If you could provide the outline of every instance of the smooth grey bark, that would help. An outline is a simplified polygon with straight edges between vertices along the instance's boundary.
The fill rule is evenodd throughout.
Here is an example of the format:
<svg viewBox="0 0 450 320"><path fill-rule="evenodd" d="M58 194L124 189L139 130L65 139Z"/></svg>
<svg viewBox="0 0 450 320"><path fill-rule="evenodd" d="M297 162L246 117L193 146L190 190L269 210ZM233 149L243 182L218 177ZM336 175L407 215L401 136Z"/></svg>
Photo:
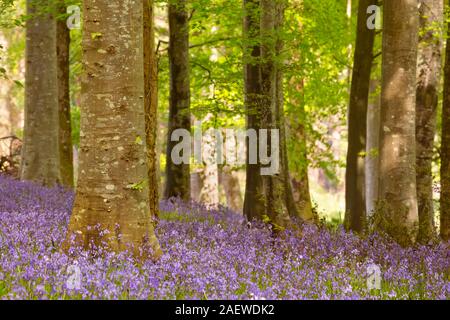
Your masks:
<svg viewBox="0 0 450 320"><path fill-rule="evenodd" d="M0 138L6 137L11 135L11 131L12 127L10 119L10 102L9 97L10 89L10 85L6 79L0 79ZM0 155L6 155L9 153L9 149L7 145L1 142L0 143Z"/></svg>
<svg viewBox="0 0 450 320"><path fill-rule="evenodd" d="M215 207L219 204L219 175L217 161L217 155L216 148L217 142L215 134L213 130L206 131L202 140L203 157L204 161L204 166L202 180L202 187L200 193L200 202L210 206ZM209 121L213 114L209 114L206 119L206 121Z"/></svg>
<svg viewBox="0 0 450 320"><path fill-rule="evenodd" d="M261 128L272 130L274 129L279 131L279 144L277 147L280 156L279 172L275 174L262 176L265 199L265 215L269 218L271 223L275 228L287 226L290 222L290 216L289 209L293 209L292 215L298 216L297 212L297 208L289 208L288 196L287 191L291 195L292 190L286 186L291 183L284 180L289 177L288 168L282 166L288 165L285 139L284 120L282 77L282 63L279 61L282 45L279 33L282 27L284 19L285 1L281 0L261 0L261 37L262 41L261 50L261 91L262 95L261 112ZM278 151L271 149L271 136L268 140L268 145L267 149L270 154Z"/></svg>
<svg viewBox="0 0 450 320"><path fill-rule="evenodd" d="M11 114L11 101L10 92L11 94L12 81L7 78L0 75L0 139L4 137L10 136L12 131ZM8 144L4 141L0 141L0 156L4 156L9 154L9 148ZM3 47L3 50L7 50L9 43L3 32L4 31L0 31L0 42Z"/></svg>
<svg viewBox="0 0 450 320"><path fill-rule="evenodd" d="M191 199L196 202L200 202L200 195L203 185L203 174L202 170L197 170L193 172L192 171L190 176L191 192Z"/></svg>
<svg viewBox="0 0 450 320"><path fill-rule="evenodd" d="M383 22L383 54L382 77L381 111L380 150L380 177L379 186L380 208L376 227L389 235L402 245L408 245L415 242L417 234L418 222L418 214L416 184L416 161L415 138L416 71L419 24L418 0L396 0L394 1L384 1L383 6L384 17Z"/></svg>
<svg viewBox="0 0 450 320"><path fill-rule="evenodd" d="M27 0L27 14L31 17L26 24L26 65L25 88L25 117L21 169L21 179L35 181L47 186L52 186L61 182L58 139L58 81L56 43L56 22L53 16L44 11L51 5L51 1L45 0ZM43 66L45 66L45 72L43 72Z"/></svg>
<svg viewBox="0 0 450 320"><path fill-rule="evenodd" d="M223 188L226 200L226 205L235 212L242 213L243 204L243 200L240 188L238 176L237 178L236 174L237 172L232 171L231 167L225 166L220 169L219 174L219 183Z"/></svg>
<svg viewBox="0 0 450 320"><path fill-rule="evenodd" d="M279 153L278 172L267 175L261 175L261 158L257 164L247 164L246 171L247 176L244 206L244 213L250 221L254 218L271 222L275 232L291 223L290 214L298 217L298 209L293 200L292 189L288 167L285 132L283 85L283 69L281 52L283 47L283 40L280 36L284 21L284 14L286 1L282 0L273 1L265 0L244 2L246 12L244 23L245 42L252 44L245 48L245 100L247 119L247 129L266 129L270 134L272 130L278 130L279 141L274 150L271 150L273 137L268 133L267 146L267 154ZM258 135L258 147L261 148L261 137ZM247 158L249 158L250 147L247 143Z"/></svg>
<svg viewBox="0 0 450 320"><path fill-rule="evenodd" d="M144 89L143 6L127 1L112 2L107 0L85 0L83 9L84 15L82 47L83 51L83 72L81 92L81 114L79 175L74 206L64 247L68 251L72 238L87 250L92 241L95 245L107 244L113 251L131 250L136 257L141 257L140 248L150 248L153 259L161 256L161 250L153 228L149 204L148 172L146 159ZM97 225L108 233L100 233ZM143 254L149 253L144 249Z"/></svg>

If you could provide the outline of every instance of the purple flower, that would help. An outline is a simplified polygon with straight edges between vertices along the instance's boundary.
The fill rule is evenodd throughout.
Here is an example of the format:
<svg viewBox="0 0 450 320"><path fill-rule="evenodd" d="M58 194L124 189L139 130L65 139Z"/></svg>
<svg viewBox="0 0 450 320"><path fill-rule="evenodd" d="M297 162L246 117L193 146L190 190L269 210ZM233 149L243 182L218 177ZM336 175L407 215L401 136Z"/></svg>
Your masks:
<svg viewBox="0 0 450 320"><path fill-rule="evenodd" d="M266 226L257 222L248 223L243 217L223 207L211 209L197 203L184 203L176 198L161 203L161 219L156 230L164 253L157 263L151 261L137 262L127 253L103 252L103 248L93 248L98 253L94 259L91 254L72 248L77 254L76 261L61 253L60 246L65 237L73 201L73 194L61 188L50 189L0 176L0 298L5 299L268 299L450 299L450 253L447 245L404 248L376 234L363 239L341 229L333 231L313 226L305 226L301 238L288 230L281 239L274 239ZM370 263L379 266L382 274L382 290L369 290L367 286L367 267ZM79 289L73 286L79 279Z"/></svg>

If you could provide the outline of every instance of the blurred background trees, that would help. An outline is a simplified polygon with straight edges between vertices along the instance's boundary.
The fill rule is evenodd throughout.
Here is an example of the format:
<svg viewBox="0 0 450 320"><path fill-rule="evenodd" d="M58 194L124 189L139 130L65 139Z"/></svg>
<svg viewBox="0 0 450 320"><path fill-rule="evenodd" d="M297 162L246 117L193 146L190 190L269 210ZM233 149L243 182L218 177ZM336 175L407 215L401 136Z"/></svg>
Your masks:
<svg viewBox="0 0 450 320"><path fill-rule="evenodd" d="M341 224L354 231L365 232L392 213L395 217L392 223L396 228L406 224L408 229L415 229L421 242L426 243L435 239L439 226L443 237L448 239L449 142L448 105L448 60L445 69L441 62L444 48L447 17L442 1L402 0L395 1L351 0L191 0L143 1L144 93L146 116L146 136L150 205L151 211L157 216L157 198L175 196L204 202L212 206L225 205L251 218L299 217L307 221L323 220L335 226ZM72 5L83 7L78 0L38 1L43 12L41 17L27 10L25 0L1 0L0 8L0 137L12 137L0 141L2 160L2 172L17 166L17 154L23 141L22 177L48 184L60 183L68 187L76 186L79 170L82 67L82 30L65 26L68 15L64 9ZM265 127L281 129L281 173L274 177L260 177L258 165L236 166L209 164L174 165L168 157L173 147L170 137L174 129L184 128L192 132L212 127L241 129ZM42 28L28 39L28 50L25 56L26 33L34 29L25 25L49 15L55 27ZM374 13L367 8L378 4L385 21L377 20L377 28L367 28ZM393 46L410 49L408 61L403 63ZM34 51L33 46L44 33L47 44ZM405 31L405 13L415 24ZM412 209L401 213L401 207L407 199ZM40 87L44 82L35 78L47 77L45 90ZM400 15L394 14L398 7L407 10ZM196 121L202 121L202 128L197 128ZM39 162L31 157L39 153ZM400 218L404 214L412 219Z"/></svg>

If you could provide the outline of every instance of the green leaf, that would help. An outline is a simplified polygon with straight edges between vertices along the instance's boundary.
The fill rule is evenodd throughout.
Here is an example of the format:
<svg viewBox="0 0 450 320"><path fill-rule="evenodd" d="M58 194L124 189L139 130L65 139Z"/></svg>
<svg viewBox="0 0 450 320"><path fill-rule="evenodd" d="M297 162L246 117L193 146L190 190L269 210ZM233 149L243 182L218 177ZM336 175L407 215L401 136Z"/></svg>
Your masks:
<svg viewBox="0 0 450 320"><path fill-rule="evenodd" d="M146 182L146 180L143 180L143 181L136 183L127 185L126 188L127 189L141 191L143 190Z"/></svg>
<svg viewBox="0 0 450 320"><path fill-rule="evenodd" d="M101 38L103 36L102 33L96 32L92 33L91 32L91 37L93 40L97 40Z"/></svg>
<svg viewBox="0 0 450 320"><path fill-rule="evenodd" d="M18 80L14 80L14 83L18 86L22 88L24 88L24 85L22 84L23 83Z"/></svg>
<svg viewBox="0 0 450 320"><path fill-rule="evenodd" d="M142 145L143 143L143 141L141 137L139 136L137 136L135 142L136 145Z"/></svg>

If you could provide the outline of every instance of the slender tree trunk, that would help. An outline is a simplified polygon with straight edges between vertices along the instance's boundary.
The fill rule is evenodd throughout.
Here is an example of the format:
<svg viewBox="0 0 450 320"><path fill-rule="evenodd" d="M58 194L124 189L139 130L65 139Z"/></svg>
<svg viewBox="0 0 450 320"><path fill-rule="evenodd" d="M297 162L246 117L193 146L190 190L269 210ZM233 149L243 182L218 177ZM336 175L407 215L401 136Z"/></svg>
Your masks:
<svg viewBox="0 0 450 320"><path fill-rule="evenodd" d="M346 10L347 22L347 31L350 36L352 32L352 8L353 10L352 0L347 0ZM352 68L349 64L346 71L347 83L347 89L350 94L351 89L352 81L351 83L352 77ZM351 43L348 46L347 52L348 60L350 61L352 57L353 47Z"/></svg>
<svg viewBox="0 0 450 320"><path fill-rule="evenodd" d="M61 176L61 184L72 189L74 184L73 153L71 123L71 118L70 87L69 83L70 77L70 31L67 26L65 19L59 19L57 22L57 41L56 45L58 64L58 92L59 114L59 156ZM63 1L59 5L59 14L66 14L66 8Z"/></svg>
<svg viewBox="0 0 450 320"><path fill-rule="evenodd" d="M193 172L192 171L190 179L191 189L191 199L196 202L200 202L200 197L201 191L203 187L203 173L201 170L197 170Z"/></svg>
<svg viewBox="0 0 450 320"><path fill-rule="evenodd" d="M366 224L365 195L365 161L364 156L366 149L366 121L362 121L367 118L367 112L369 93L370 79L372 67L375 30L370 30L367 26L367 7L377 4L377 0L360 0L358 10L357 34L356 41L350 99L348 114L348 145L346 171L346 211L344 224L347 228L357 232L363 232Z"/></svg>
<svg viewBox="0 0 450 320"><path fill-rule="evenodd" d="M420 15L420 27L422 31L420 38L418 61L418 78L416 104L416 163L417 189L419 220L419 228L418 241L425 244L436 237L434 218L432 164L434 144L434 140L436 133L436 121L441 69L442 49L442 40L441 36L436 28L442 26L444 17L443 6L443 0L421 0Z"/></svg>
<svg viewBox="0 0 450 320"><path fill-rule="evenodd" d="M244 23L244 32L245 44L251 43L253 45L245 47L244 52L244 66L245 98L246 122L246 126L248 130L255 130L257 134L260 128L261 84L260 61L261 49L260 44L258 40L260 36L260 0L244 0L244 8L245 12ZM255 219L262 219L264 214L264 194L259 162L256 164L250 164L250 150L249 141L247 143L246 187L245 188L244 207L243 211L245 216L250 220Z"/></svg>
<svg viewBox="0 0 450 320"><path fill-rule="evenodd" d="M10 93L10 88L11 84L9 80L0 78L0 138L8 136L11 134L12 127L10 119L10 97L8 96ZM0 152L3 151L1 143L0 145Z"/></svg>
<svg viewBox="0 0 450 320"><path fill-rule="evenodd" d="M419 27L418 0L413 0L384 1L383 50L381 112L380 153L380 183L379 187L380 205L380 218L377 222L377 227L383 230L404 246L414 242L417 236L418 216L416 181L415 120L417 51Z"/></svg>
<svg viewBox="0 0 450 320"><path fill-rule="evenodd" d="M219 184L222 188L221 189L222 193L220 195L220 199L225 198L227 207L233 210L234 212L242 214L243 212L243 199L241 191L240 181L239 176L240 170L232 169L232 163L237 160L236 155L236 136L232 135L228 135L225 129L221 133L224 138L223 145L221 149L224 155L234 155L227 159L227 164L218 166L219 170ZM238 151L239 153L243 151Z"/></svg>
<svg viewBox="0 0 450 320"><path fill-rule="evenodd" d="M205 164L203 178L203 183L202 188L200 194L200 201L210 206L217 206L219 203L219 180L217 160L217 155L216 150L217 142L214 130L206 131L202 141L203 157ZM213 115L207 116L207 121L209 121L208 118Z"/></svg>
<svg viewBox="0 0 450 320"><path fill-rule="evenodd" d="M307 137L305 129L306 117L304 106L304 80L297 81L293 78L290 82L290 85L295 87L297 92L295 97L291 97L291 103L296 104L298 109L294 119L287 118L290 136L293 136L299 146L296 150L297 164L296 169L293 171L292 186L293 199L298 208L298 211L301 218L306 221L317 221L318 217L313 213L309 186L308 167L307 144Z"/></svg>
<svg viewBox="0 0 450 320"><path fill-rule="evenodd" d="M27 13L31 18L27 21L26 30L26 67L25 90L25 118L21 168L21 179L35 181L50 186L61 182L59 161L58 132L58 85L56 43L56 22L53 16L44 12L52 3L47 0L27 0ZM45 65L45 72L42 71Z"/></svg>
<svg viewBox="0 0 450 320"><path fill-rule="evenodd" d="M159 215L159 185L157 171L158 162L156 156L156 142L158 93L157 78L157 72L158 68L155 49L154 12L153 0L143 0L144 36L143 35L144 49L144 78L145 88L144 86L145 96L144 102L145 108L145 124L146 134L147 156L149 187L149 194L150 212L156 219Z"/></svg>
<svg viewBox="0 0 450 320"><path fill-rule="evenodd" d="M3 79L0 78L0 139L11 135L12 127L10 119L10 99L8 95L10 94L10 84L9 80ZM9 155L9 141L7 144L7 140L3 140L5 141L0 141L0 156L4 156Z"/></svg>
<svg viewBox="0 0 450 320"><path fill-rule="evenodd" d="M11 113L11 99L10 94L12 83L12 81L6 78L3 78L0 73L0 138L10 136L12 132ZM9 155L9 145L4 141L0 141L0 156ZM8 49L8 41L1 30L0 32L0 43L3 47L3 51Z"/></svg>
<svg viewBox="0 0 450 320"><path fill-rule="evenodd" d="M290 174L289 171L289 162L287 148L286 126L284 106L283 72L281 62L276 62L275 65L276 69L275 82L275 118L276 128L279 128L280 142L280 162L281 172L280 177L282 180L284 196L288 212L291 217L300 217L300 212L298 207L294 200ZM281 8L281 3L276 3L275 22L276 31L282 28L284 17L284 8ZM283 49L283 41L277 35L275 47L275 52L276 58L280 56Z"/></svg>
<svg viewBox="0 0 450 320"><path fill-rule="evenodd" d="M231 208L234 212L241 213L243 206L243 201L240 188L239 181L238 177L236 176L236 172L233 172L230 167L226 166L220 169L219 176L219 182L223 188L225 194L227 207Z"/></svg>
<svg viewBox="0 0 450 320"><path fill-rule="evenodd" d="M178 197L188 201L190 194L190 168L189 164L185 164L175 165L171 159L172 148L179 143L176 141L171 141L172 132L177 129L185 129L189 131L191 127L190 120L190 92L189 69L189 28L188 15L186 7L186 0L179 0L169 4L169 20L170 38L169 51L170 73L170 101L169 124L166 159L166 179L165 198Z"/></svg>
<svg viewBox="0 0 450 320"><path fill-rule="evenodd" d="M69 240L74 236L76 242L88 248L91 241L98 246L105 241L113 251L126 250L130 244L135 255L140 257L139 250L141 246L152 248L154 257L162 253L152 225L149 204L148 170L146 165L145 134L144 93L143 6L126 1L116 1L113 6L109 0L85 0L84 4L83 45L83 64L84 70L82 82L81 130L79 176L74 207L69 226L68 238L64 246L67 250L70 244ZM109 232L100 235L97 225Z"/></svg>
<svg viewBox="0 0 450 320"><path fill-rule="evenodd" d="M3 116L0 115L0 131L2 126L7 134L17 134L17 131L22 129L23 108L19 108L17 105L18 100L20 100L16 93L17 86L12 79L20 79L25 78L25 70L21 67L16 70L13 68L9 68L8 63L3 66L7 69L5 77L0 74L0 107L3 111ZM14 29L6 29L0 31L0 42L3 47L2 51L5 53L14 48L10 46L23 38L23 31L20 27ZM25 57L21 57L16 63L16 65L21 66L25 65Z"/></svg>
<svg viewBox="0 0 450 320"><path fill-rule="evenodd" d="M299 125L295 132L295 136L301 141L305 141L303 146L301 148L301 152L299 155L300 159L299 160L302 164L299 169L291 180L293 200L296 205L298 209L298 213L300 218L305 221L315 222L319 219L313 211L309 185L308 168L308 163L306 151L306 134L303 125Z"/></svg>
<svg viewBox="0 0 450 320"><path fill-rule="evenodd" d="M379 166L379 147L380 125L380 95L378 94L372 98L368 106L367 115L367 135L366 148L365 169L366 211L369 224L373 219L372 219L376 210L376 206L378 198ZM370 87L371 87L370 92L371 95L375 94L379 85L379 80L372 80Z"/></svg>
<svg viewBox="0 0 450 320"><path fill-rule="evenodd" d="M440 232L441 238L445 241L450 240L450 39L450 22L448 26L445 63L444 74L444 88L443 101L442 124L441 158L441 166L440 173L441 183L440 206Z"/></svg>

